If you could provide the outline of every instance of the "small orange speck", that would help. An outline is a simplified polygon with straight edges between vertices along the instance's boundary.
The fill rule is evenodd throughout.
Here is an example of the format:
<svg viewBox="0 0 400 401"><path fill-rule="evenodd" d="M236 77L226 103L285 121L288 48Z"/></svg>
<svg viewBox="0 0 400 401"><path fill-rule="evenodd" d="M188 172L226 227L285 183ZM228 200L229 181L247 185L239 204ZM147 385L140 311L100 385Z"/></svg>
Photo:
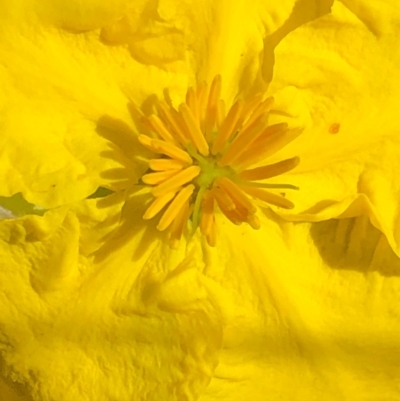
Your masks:
<svg viewBox="0 0 400 401"><path fill-rule="evenodd" d="M337 134L339 132L340 128L340 124L338 123L333 123L329 128L329 133L332 134Z"/></svg>

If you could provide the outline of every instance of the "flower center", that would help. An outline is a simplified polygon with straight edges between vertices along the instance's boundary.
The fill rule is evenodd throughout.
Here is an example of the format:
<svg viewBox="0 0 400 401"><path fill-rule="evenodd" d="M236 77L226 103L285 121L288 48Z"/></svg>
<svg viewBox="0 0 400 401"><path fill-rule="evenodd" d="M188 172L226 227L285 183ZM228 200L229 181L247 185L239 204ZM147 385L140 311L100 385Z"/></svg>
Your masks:
<svg viewBox="0 0 400 401"><path fill-rule="evenodd" d="M215 157L208 157L210 158L205 158L198 160L198 164L201 169L200 173L198 177L196 177L195 181L198 187L202 187L209 188L212 184L216 178L226 176L234 176L234 171L228 167L221 167L219 166Z"/></svg>
<svg viewBox="0 0 400 401"><path fill-rule="evenodd" d="M153 171L142 176L142 182L152 187L151 192L154 199L145 212L143 219L151 219L163 211L157 227L161 231L169 229L170 244L175 248L190 220L193 233L199 228L210 246L214 246L216 242L216 232L215 213L221 212L234 224L247 223L256 230L260 227L256 212L255 202L286 208L293 208L294 204L285 198L265 189L299 189L291 185L265 183L266 179L286 173L296 167L300 158L295 157L276 163L252 168L279 150L299 135L298 131L289 130L286 123L268 125L268 119L273 103L273 98L262 99L261 93L245 101L237 100L226 114L225 102L220 98L221 86L221 76L216 76L209 89L206 83L200 84L196 89L189 88L185 102L180 105L178 110L162 101L157 104L157 113L141 119L154 136L140 135L138 140L147 148L160 156L149 161L149 168Z"/></svg>

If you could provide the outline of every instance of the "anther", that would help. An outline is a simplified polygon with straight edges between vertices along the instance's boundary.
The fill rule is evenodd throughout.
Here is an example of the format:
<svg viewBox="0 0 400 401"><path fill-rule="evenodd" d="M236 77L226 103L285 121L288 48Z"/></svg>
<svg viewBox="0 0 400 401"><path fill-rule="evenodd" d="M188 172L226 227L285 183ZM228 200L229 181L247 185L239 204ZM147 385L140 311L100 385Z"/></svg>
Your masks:
<svg viewBox="0 0 400 401"><path fill-rule="evenodd" d="M300 131L289 130L286 123L268 125L269 113L273 104L273 98L262 99L262 95L258 94L248 100L238 100L228 110L224 100L220 98L222 85L220 76L216 76L210 87L205 83L188 89L185 101L176 109L162 101L157 104L157 113L148 117L142 116L142 121L158 137L152 138L145 135L139 135L139 142L154 153L161 155L149 160L149 168L153 171L143 175L141 181L152 186L151 193L154 199L142 217L147 220L162 212L157 228L160 232L169 229L169 239L171 247L176 247L183 234L187 221L191 220L193 234L198 227L210 246L215 246L217 229L215 214L221 213L234 224L239 225L245 223L254 229L259 229L261 224L256 214L258 205L269 204L288 209L295 207L291 201L268 190L298 189L295 185L265 182L267 179L289 172L299 164L299 157L294 157L271 164L253 167L257 162L265 160L296 137Z"/></svg>

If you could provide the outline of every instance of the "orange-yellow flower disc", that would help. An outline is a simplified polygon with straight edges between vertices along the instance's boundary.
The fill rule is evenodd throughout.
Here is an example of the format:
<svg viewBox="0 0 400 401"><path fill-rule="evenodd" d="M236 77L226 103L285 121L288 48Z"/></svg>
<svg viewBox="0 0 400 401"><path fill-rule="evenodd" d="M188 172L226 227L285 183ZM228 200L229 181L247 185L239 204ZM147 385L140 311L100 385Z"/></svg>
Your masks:
<svg viewBox="0 0 400 401"><path fill-rule="evenodd" d="M188 220L192 221L192 232L199 228L210 246L214 246L216 242L216 232L215 213L221 212L234 224L248 223L253 229L260 228L256 204L265 203L288 209L293 208L293 203L282 196L266 190L282 188L298 189L289 184L267 184L265 180L288 172L298 165L299 158L295 157L272 164L257 166L263 161L286 145L296 137L285 123L269 125L268 119L274 100L270 97L264 99L258 94L245 101L237 100L226 113L225 101L220 99L221 89L221 77L216 75L210 87L205 83L188 89L185 102L176 109L162 101L157 104L157 113L143 118L144 123L156 136L139 135L139 141L147 148L161 156L148 162L150 171L141 177L143 183L152 187L153 202L148 206L143 218L150 219L163 212L157 227L159 231L170 230L170 243L174 248L180 240Z"/></svg>

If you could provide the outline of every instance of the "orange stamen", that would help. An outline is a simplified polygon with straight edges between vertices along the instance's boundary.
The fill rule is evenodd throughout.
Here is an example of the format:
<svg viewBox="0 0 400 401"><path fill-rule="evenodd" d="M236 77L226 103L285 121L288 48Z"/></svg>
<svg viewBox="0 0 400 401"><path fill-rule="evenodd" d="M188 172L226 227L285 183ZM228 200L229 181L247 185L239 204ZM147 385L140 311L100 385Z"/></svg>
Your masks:
<svg viewBox="0 0 400 401"><path fill-rule="evenodd" d="M248 217L247 222L253 229L257 230L261 228L261 224L259 219L258 218L255 214L253 214Z"/></svg>
<svg viewBox="0 0 400 401"><path fill-rule="evenodd" d="M262 97L262 93L257 93L256 95L249 100L245 102L242 110L241 117L240 119L245 122L246 121L247 121L250 116L254 111L261 101Z"/></svg>
<svg viewBox="0 0 400 401"><path fill-rule="evenodd" d="M248 119L245 123L242 128L242 132L244 131L257 120L260 116L264 115L268 115L267 113L269 112L272 107L274 100L271 96L262 102L258 104Z"/></svg>
<svg viewBox="0 0 400 401"><path fill-rule="evenodd" d="M213 218L209 232L206 236L207 242L209 246L214 247L215 247L216 243L216 239L217 233L215 221L215 215L213 215Z"/></svg>
<svg viewBox="0 0 400 401"><path fill-rule="evenodd" d="M281 123L270 126L235 160L235 166L240 171L247 167L259 162L263 160L274 153L273 148L279 149L287 144L291 141L290 137L294 134L292 133L288 134L287 129L287 123Z"/></svg>
<svg viewBox="0 0 400 401"><path fill-rule="evenodd" d="M155 173L151 173L143 175L141 179L142 179L143 183L150 185L157 185L167 180L177 174L178 173L174 170L170 170L168 171L164 171Z"/></svg>
<svg viewBox="0 0 400 401"><path fill-rule="evenodd" d="M226 108L224 100L220 99L217 104L217 111L216 124L219 129L225 119L226 113Z"/></svg>
<svg viewBox="0 0 400 401"><path fill-rule="evenodd" d="M215 125L217 112L217 104L220 98L221 93L222 81L221 76L217 75L214 79L211 85L209 95L206 114L205 123L205 136L208 143L212 138L213 130Z"/></svg>
<svg viewBox="0 0 400 401"><path fill-rule="evenodd" d="M263 96L259 93L248 100L238 100L227 111L224 100L220 98L222 83L220 76L216 76L210 87L204 82L187 90L185 102L177 109L165 102L157 102L157 114L146 117L138 113L141 120L158 138L142 135L138 135L139 142L153 152L162 155L148 161L152 172L142 175L142 182L152 186L151 193L154 199L143 215L144 220L151 219L164 210L157 226L158 231L169 230L170 247L176 247L183 234L187 220L191 217L193 233L198 227L210 246L215 246L217 229L215 214L219 211L234 224L246 223L254 229L259 229L261 224L256 214L257 209L255 205L265 203L289 209L294 207L293 203L283 197L264 189L299 189L293 185L258 182L289 172L299 164L299 158L295 157L259 167L251 167L260 161L271 155L295 138L300 132L288 129L286 122L268 126L268 119L273 103L273 97L262 100Z"/></svg>
<svg viewBox="0 0 400 401"><path fill-rule="evenodd" d="M158 223L157 228L159 231L163 231L169 227L173 221L181 211L185 204L188 200L195 189L194 185L189 185L180 190L179 192L169 206Z"/></svg>
<svg viewBox="0 0 400 401"><path fill-rule="evenodd" d="M198 103L196 93L193 87L190 87L187 92L186 97L186 103L189 108L190 109L195 121L199 121L199 116Z"/></svg>
<svg viewBox="0 0 400 401"><path fill-rule="evenodd" d="M257 120L235 139L221 159L219 163L220 166L224 166L232 164L235 160L239 158L247 149L263 132L266 128L268 123L267 117L262 116Z"/></svg>
<svg viewBox="0 0 400 401"><path fill-rule="evenodd" d="M219 208L224 215L235 225L239 225L243 223L243 219L242 217L235 208L233 209L227 208L227 207L226 203L222 202L221 199L216 197L217 198L215 198Z"/></svg>
<svg viewBox="0 0 400 401"><path fill-rule="evenodd" d="M223 122L220 127L212 148L212 154L215 155L221 151L228 141L233 134L237 126L243 107L243 102L237 101L232 107L229 112L227 116Z"/></svg>
<svg viewBox="0 0 400 401"><path fill-rule="evenodd" d="M157 197L147 209L143 216L143 219L147 220L152 218L158 214L175 196L176 192L170 192L162 196L158 197Z"/></svg>
<svg viewBox="0 0 400 401"><path fill-rule="evenodd" d="M196 91L199 114L199 121L202 128L204 131L204 124L207 106L208 86L205 81L204 83L198 84L197 93Z"/></svg>
<svg viewBox="0 0 400 401"><path fill-rule="evenodd" d="M189 218L190 216L190 212L189 201L186 201L180 211L176 217L173 221L171 228L170 243L172 248L176 248L179 243L179 241L181 238L184 230L185 224Z"/></svg>
<svg viewBox="0 0 400 401"><path fill-rule="evenodd" d="M200 166L192 166L180 171L167 180L160 184L152 188L152 194L157 197L174 190L179 187L188 183L200 174L201 170Z"/></svg>
<svg viewBox="0 0 400 401"><path fill-rule="evenodd" d="M285 173L293 169L298 165L300 161L299 157L295 157L288 159L284 160L277 163L243 171L238 174L238 177L243 180L247 180L252 181L262 180L274 177Z"/></svg>
<svg viewBox="0 0 400 401"><path fill-rule="evenodd" d="M204 235L208 235L210 233L212 224L213 224L214 212L214 198L212 195L211 191L206 191L204 194L202 202L201 211L200 227L201 231Z"/></svg>
<svg viewBox="0 0 400 401"><path fill-rule="evenodd" d="M188 164L181 161L173 159L153 159L149 161L149 166L152 170L156 171L173 170L180 170L186 166Z"/></svg>
<svg viewBox="0 0 400 401"><path fill-rule="evenodd" d="M158 116L153 114L148 117L148 120L154 132L156 132L159 136L161 138L168 142L175 143L174 139L162 121Z"/></svg>
<svg viewBox="0 0 400 401"><path fill-rule="evenodd" d="M184 130L178 120L179 114L172 108L164 102L158 102L158 108L165 117L166 120L171 128L172 132L177 139L181 144L185 146L189 141L184 132Z"/></svg>
<svg viewBox="0 0 400 401"><path fill-rule="evenodd" d="M223 189L216 187L212 189L213 194L219 205L221 209L229 211L235 210L236 207L234 202L233 201Z"/></svg>
<svg viewBox="0 0 400 401"><path fill-rule="evenodd" d="M220 177L215 180L215 185L218 186L226 191L234 203L235 203L236 207L241 206L250 213L254 213L256 210L255 206L252 203L239 187L226 177Z"/></svg>
<svg viewBox="0 0 400 401"><path fill-rule="evenodd" d="M205 139L204 136L190 109L185 103L180 105L179 109L188 129L188 132L191 138L192 142L197 148L202 155L207 156L209 153L209 149L208 144Z"/></svg>
<svg viewBox="0 0 400 401"><path fill-rule="evenodd" d="M174 145L157 139L152 139L145 135L139 135L138 139L141 144L145 146L150 150L156 153L160 153L171 157L171 158L185 162L192 165L193 160L188 154L188 153Z"/></svg>

